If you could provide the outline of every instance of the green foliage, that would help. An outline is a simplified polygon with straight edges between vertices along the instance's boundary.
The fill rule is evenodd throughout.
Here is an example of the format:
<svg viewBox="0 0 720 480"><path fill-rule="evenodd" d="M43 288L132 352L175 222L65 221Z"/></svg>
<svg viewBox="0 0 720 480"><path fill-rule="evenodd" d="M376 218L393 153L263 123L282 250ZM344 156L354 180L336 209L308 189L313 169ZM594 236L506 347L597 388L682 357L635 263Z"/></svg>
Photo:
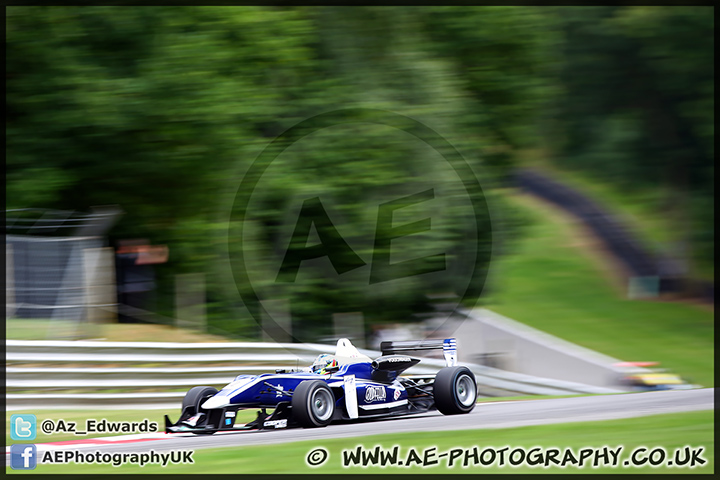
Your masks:
<svg viewBox="0 0 720 480"><path fill-rule="evenodd" d="M476 128L481 127L490 147L485 153L487 158L504 173L508 173L513 162L506 150L526 146L538 141L535 133L539 104L548 87L546 80L542 74L555 35L552 26L552 19L540 9L524 7L482 7L466 8L434 7L423 11L425 28L434 41L433 48L440 55L455 59L455 70L463 87L471 94L479 106L474 121Z"/></svg>
<svg viewBox="0 0 720 480"><path fill-rule="evenodd" d="M712 259L713 125L712 17L705 8L615 7L537 9L527 7L419 7L316 7L143 7L8 7L6 25L6 106L7 206L87 210L91 205L119 204L126 213L111 233L111 239L140 237L170 247L170 263L159 267L158 310L172 316L174 274L206 271L210 325L219 331L243 335L255 329L237 294L249 285L235 285L227 258L227 227L238 185L254 159L278 135L299 122L320 113L351 107L383 109L417 119L447 139L465 157L486 190L509 178L516 150L547 142L558 152L558 161L631 189L638 182L665 183L682 192L676 210L687 217L694 254ZM245 241L260 290L267 288L277 266L267 259L289 239L289 200L322 195L342 219L343 234L367 263L370 259L378 204L428 187L420 178L454 179L453 175L426 146L389 127L350 124L318 132L278 157L257 192ZM310 269L305 283L285 290L296 315L315 321L337 311L371 305L371 320L401 319L424 307L423 293L463 289L451 276L434 280L413 278L367 296L356 281L341 282L321 269ZM469 242L486 256L492 247L487 218L479 218L485 234L471 238L472 222L463 216L462 190L450 188L438 196L439 228L428 237L427 250L403 250L408 259L448 250L456 259L466 255ZM524 220L502 211L492 223L506 239L517 234ZM419 220L408 211L398 222Z"/></svg>
<svg viewBox="0 0 720 480"><path fill-rule="evenodd" d="M562 34L561 53L554 67L559 83L558 93L549 99L547 133L560 165L594 175L601 181L613 183L624 189L635 190L662 185L669 194L661 209L675 220L676 242L686 243L693 255L705 262L712 261L714 247L712 215L707 207L714 194L714 125L713 18L711 7L604 7L556 9Z"/></svg>
<svg viewBox="0 0 720 480"><path fill-rule="evenodd" d="M120 204L126 213L111 233L112 238L142 237L170 247L170 262L159 267L158 310L172 316L174 273L207 271L209 324L216 330L237 334L253 330L227 266L226 232L229 212L240 179L260 150L288 127L312 115L342 107L361 106L398 112L421 120L446 137L477 165L483 141L468 121L474 106L452 75L450 63L426 52L426 40L413 26L419 20L402 9L357 8L352 16L338 8L195 7L127 9L112 7L16 7L8 12L7 110L8 208L47 207L85 210L91 205ZM286 152L266 175L254 201L247 249L254 257L253 273L263 289L264 255L282 247L281 226L295 225L288 218L288 199L322 195L349 221L343 233L348 239L371 238L378 203L424 187L412 179L437 159L419 142L413 143L389 127L349 126L320 132L297 149ZM322 274L309 273L305 282L288 289L294 316L315 321L341 309L358 309L369 302L357 283L331 282ZM380 290L374 320L405 318L422 304L428 285L411 280L392 290ZM450 228L451 237L431 239L439 252L463 241L466 227ZM447 192L443 215L458 222L456 192ZM369 263L373 243L363 245L358 253Z"/></svg>

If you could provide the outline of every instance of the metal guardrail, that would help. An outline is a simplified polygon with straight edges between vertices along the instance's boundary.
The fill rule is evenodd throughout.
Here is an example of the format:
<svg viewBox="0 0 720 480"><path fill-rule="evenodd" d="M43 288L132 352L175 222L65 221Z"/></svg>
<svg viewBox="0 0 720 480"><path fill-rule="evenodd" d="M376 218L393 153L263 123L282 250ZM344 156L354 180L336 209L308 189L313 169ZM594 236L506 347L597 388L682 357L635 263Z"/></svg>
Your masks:
<svg viewBox="0 0 720 480"><path fill-rule="evenodd" d="M612 215L601 206L582 193L536 170L524 168L516 170L514 176L515 183L521 188L557 205L581 219L606 246L611 253L636 277L659 277L658 293L668 292L672 293L683 292L688 293L705 302L714 304L714 282L699 279L685 278L683 266L674 258L666 254L657 254L643 246L636 236L617 215Z"/></svg>
<svg viewBox="0 0 720 480"><path fill-rule="evenodd" d="M46 408L129 408L162 409L176 407L182 400L184 392L80 393L51 392L47 390L78 390L164 388L182 388L197 385L225 386L238 374L255 374L273 372L275 368L295 368L309 365L319 353L333 352L336 346L316 344L284 344L252 342L187 344L182 343L62 341L27 341L7 340L6 345L6 390L7 410ZM617 391L582 384L530 376L473 364L466 364L476 374L480 395L491 396L520 394L525 395L539 394L550 395L585 393L607 393ZM422 362L405 372L414 375L433 374L446 365L443 359L424 357ZM204 363L224 363L233 362L232 366L183 366L101 367L103 363L153 364ZM92 367L52 367L54 363L92 363ZM381 352L360 349L361 353L373 358L380 356ZM32 393L11 393L28 390Z"/></svg>

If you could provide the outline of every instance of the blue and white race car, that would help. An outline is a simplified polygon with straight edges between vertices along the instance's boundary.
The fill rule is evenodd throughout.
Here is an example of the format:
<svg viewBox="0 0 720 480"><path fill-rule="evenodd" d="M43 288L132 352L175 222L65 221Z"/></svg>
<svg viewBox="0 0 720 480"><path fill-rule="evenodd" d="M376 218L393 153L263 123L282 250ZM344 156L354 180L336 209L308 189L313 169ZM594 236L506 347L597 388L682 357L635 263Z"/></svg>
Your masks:
<svg viewBox="0 0 720 480"><path fill-rule="evenodd" d="M434 408L446 415L469 413L474 408L477 397L477 387L474 375L467 367L457 365L456 339L397 342L381 342L382 355L374 360L359 352L348 339L339 339L335 355L321 354L310 367L291 371L277 370L275 374L240 375L219 391L211 386L200 386L190 389L183 400L180 419L175 424L165 414L165 429L167 433L188 432L199 434L212 434L218 431L254 429L268 429L292 427L324 427L332 422L422 413ZM403 352L443 348L446 366L435 375L399 376L402 372L421 361ZM234 425L238 409L260 408L256 420L244 425ZM274 410L268 416L267 409Z"/></svg>

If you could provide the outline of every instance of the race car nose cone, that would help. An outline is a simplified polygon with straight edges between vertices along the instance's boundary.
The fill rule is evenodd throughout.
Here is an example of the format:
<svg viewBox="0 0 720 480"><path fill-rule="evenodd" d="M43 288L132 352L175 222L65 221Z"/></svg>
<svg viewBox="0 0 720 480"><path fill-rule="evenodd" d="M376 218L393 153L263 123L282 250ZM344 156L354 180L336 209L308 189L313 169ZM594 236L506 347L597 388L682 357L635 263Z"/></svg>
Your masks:
<svg viewBox="0 0 720 480"><path fill-rule="evenodd" d="M204 402L200 407L206 410L220 408L229 405L229 403L225 397L213 396Z"/></svg>

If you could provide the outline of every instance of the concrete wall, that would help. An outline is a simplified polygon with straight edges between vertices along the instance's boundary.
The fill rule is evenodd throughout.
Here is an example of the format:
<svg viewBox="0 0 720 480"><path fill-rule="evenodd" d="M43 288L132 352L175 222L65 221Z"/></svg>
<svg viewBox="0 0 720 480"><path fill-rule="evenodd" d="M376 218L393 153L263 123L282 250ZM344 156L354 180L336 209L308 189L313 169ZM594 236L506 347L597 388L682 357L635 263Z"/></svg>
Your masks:
<svg viewBox="0 0 720 480"><path fill-rule="evenodd" d="M459 362L477 363L513 372L610 388L618 386L618 381L624 373L622 369L612 365L620 361L555 337L485 309L462 312L469 315L466 320L452 320L446 325L458 341Z"/></svg>

